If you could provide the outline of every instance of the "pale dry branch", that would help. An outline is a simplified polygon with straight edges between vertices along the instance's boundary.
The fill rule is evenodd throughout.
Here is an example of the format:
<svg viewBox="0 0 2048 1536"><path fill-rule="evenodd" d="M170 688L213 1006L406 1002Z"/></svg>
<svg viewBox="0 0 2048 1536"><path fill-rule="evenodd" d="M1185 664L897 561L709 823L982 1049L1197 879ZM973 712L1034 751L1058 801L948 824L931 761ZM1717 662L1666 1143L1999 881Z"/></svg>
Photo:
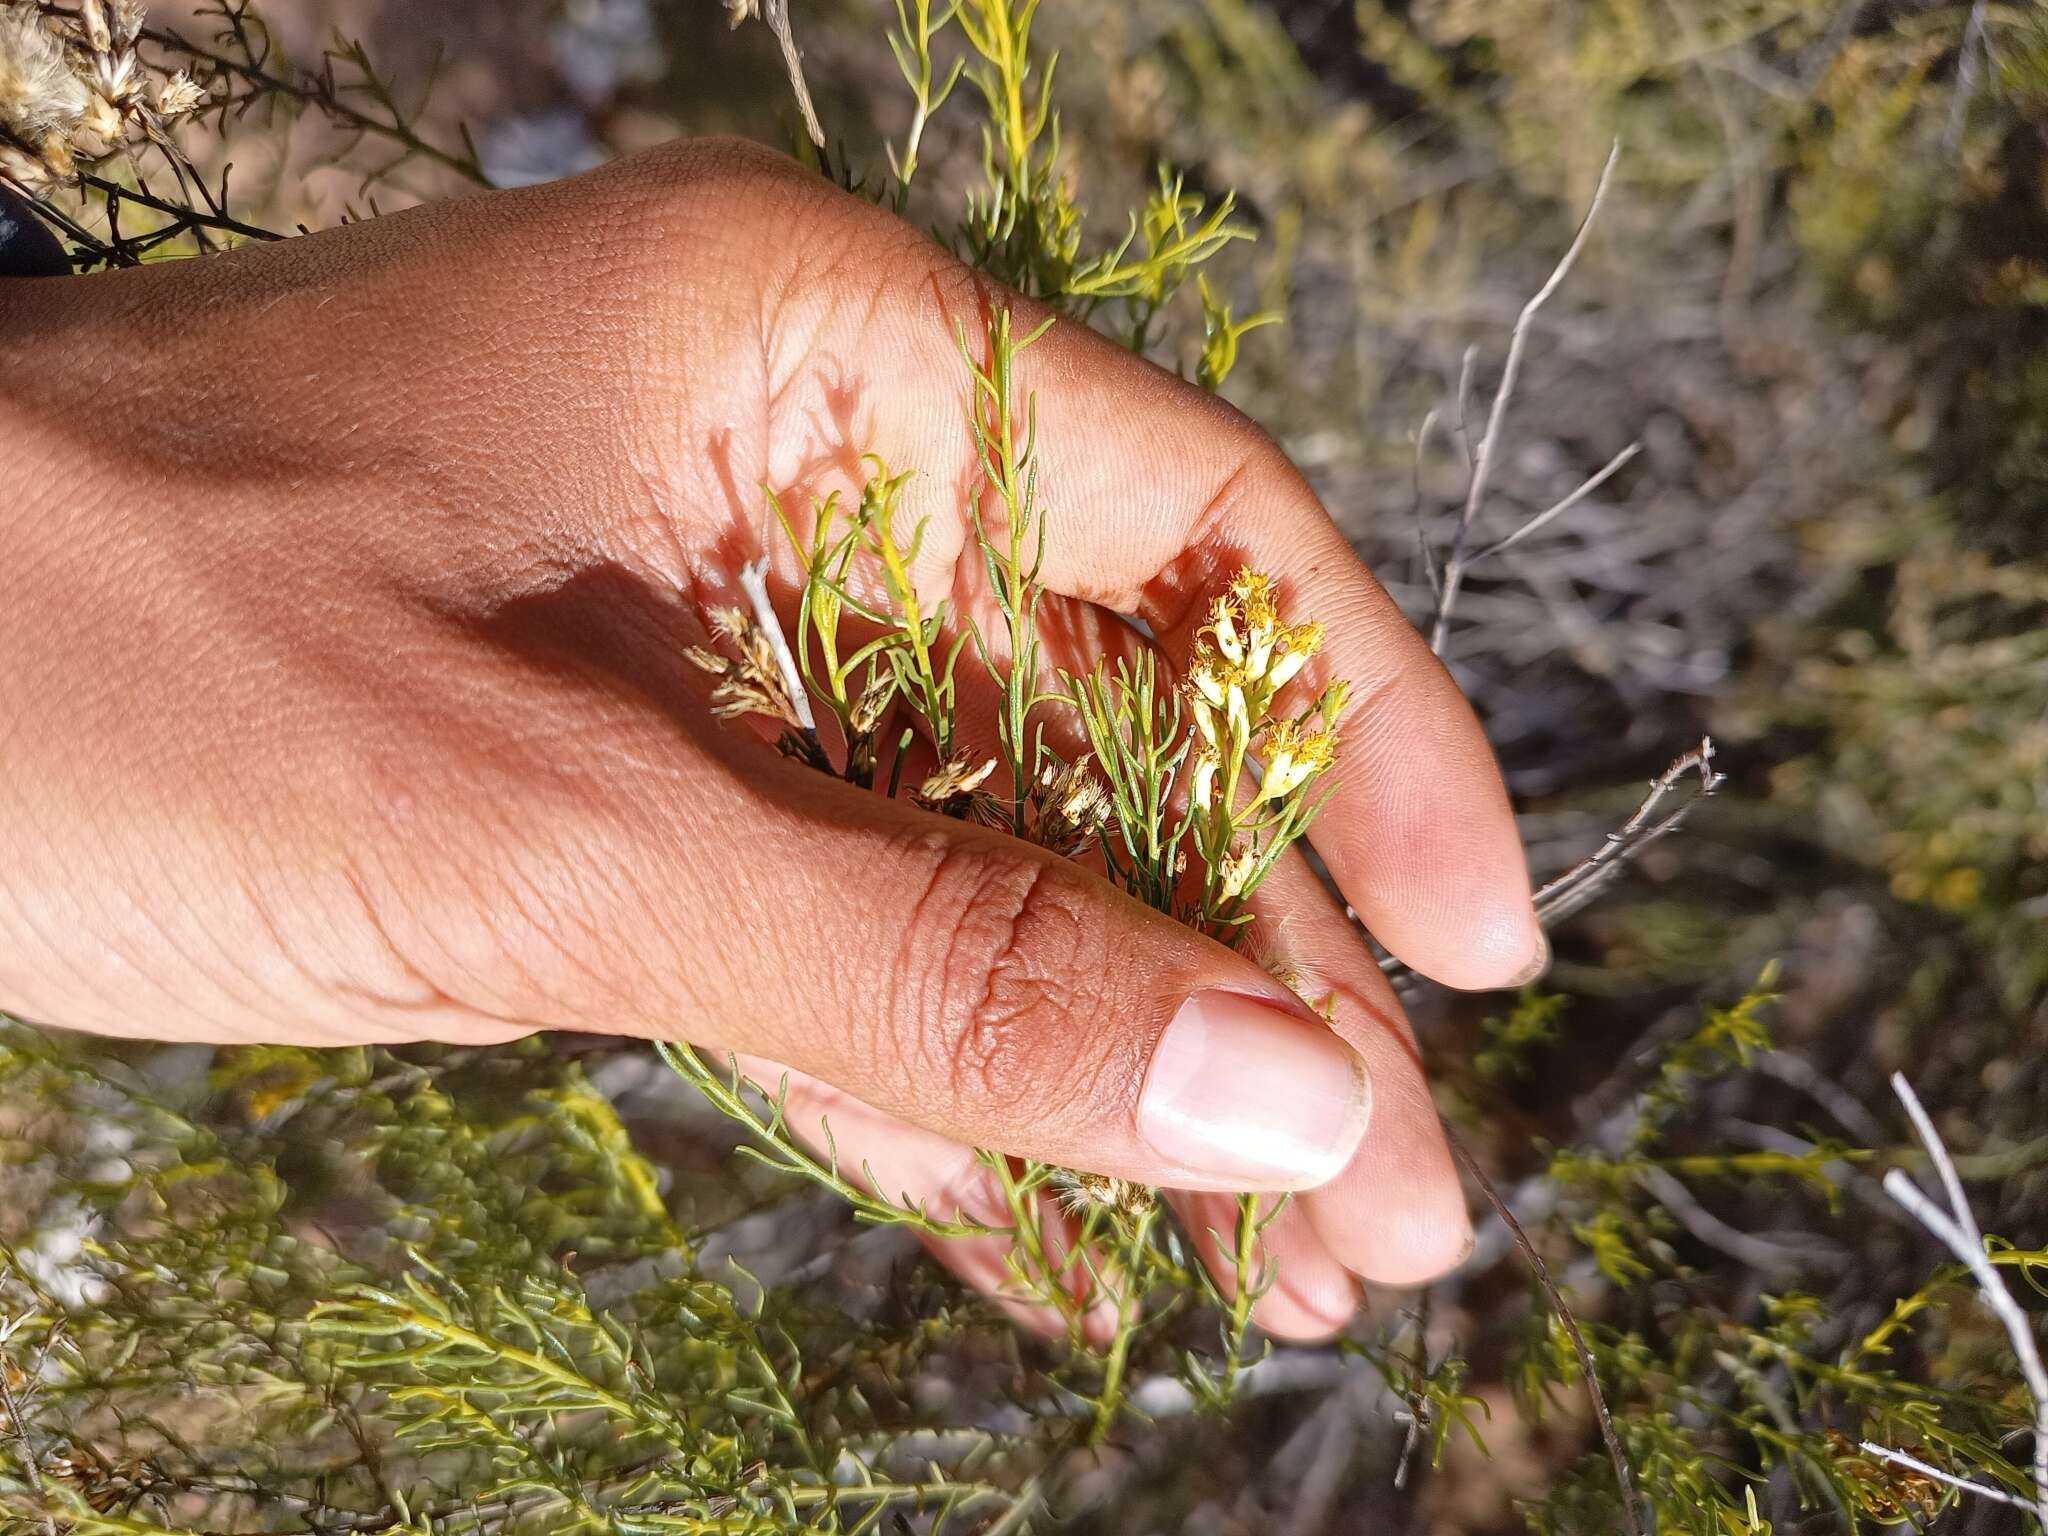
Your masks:
<svg viewBox="0 0 2048 1536"><path fill-rule="evenodd" d="M1440 598L1442 587L1434 552L1430 543L1428 527L1422 513L1423 497L1423 465L1428 443L1441 413L1433 407L1425 415L1415 437L1413 466L1413 494L1411 516L1415 527L1418 553L1432 596Z"/></svg>
<svg viewBox="0 0 2048 1536"><path fill-rule="evenodd" d="M1508 551L1556 518L1579 504L1634 458L1640 450L1640 443L1630 443L1598 471L1566 496L1536 515L1502 538L1471 556L1468 563L1475 564Z"/></svg>
<svg viewBox="0 0 2048 1536"><path fill-rule="evenodd" d="M798 724L814 745L817 739L816 721L797 661L786 638L766 587L766 559L747 563L739 573L740 584L748 599L756 623L769 644Z"/></svg>
<svg viewBox="0 0 2048 1536"><path fill-rule="evenodd" d="M2035 1509L2033 1502L2004 1490L1978 1483L1944 1471L1905 1453L1885 1447L1869 1440L1858 1444L1861 1451L1887 1464L1907 1469L1967 1494L2030 1511Z"/></svg>
<svg viewBox="0 0 2048 1536"><path fill-rule="evenodd" d="M2034 1498L2031 1508L2044 1529L2048 1529L2048 1375L2030 1322L1986 1253L1983 1234L1971 1209L1956 1167L1939 1133L1904 1075L1895 1072L1889 1080L1932 1161L1950 1209L1944 1213L1903 1170L1894 1168L1883 1177L1883 1190L1933 1235L1969 1270L1980 1297L2006 1330L2033 1406L2033 1460Z"/></svg>
<svg viewBox="0 0 2048 1536"><path fill-rule="evenodd" d="M1611 148L1586 213L1570 245L1542 286L1523 306L1512 330L1502 376L1488 409L1486 426L1473 458L1467 491L1445 566L1429 643L1433 652L1441 655L1447 635L1451 614L1468 567L1476 558L1465 549L1478 512L1484 501L1498 456L1503 427L1519 381L1527 341L1537 312L1554 295L1577 262L1608 194L1620 151L1618 140ZM1473 358L1469 350L1460 373L1459 421L1465 425ZM1601 480L1620 467L1617 463L1600 472ZM1592 489L1590 484L1567 498L1568 502ZM1562 504L1544 518L1562 510Z"/></svg>
<svg viewBox="0 0 2048 1536"><path fill-rule="evenodd" d="M1625 823L1606 835L1598 849L1537 889L1533 901L1539 922L1548 929L1585 907L1602 893L1646 848L1679 827L1697 804L1715 793L1726 780L1712 765L1715 750L1710 738L1703 738L1697 747L1675 759L1650 785L1648 793ZM1391 954L1380 959L1382 972L1405 999L1411 995L1416 981L1412 968ZM1660 816L1657 810L1687 776L1697 774L1697 787L1687 799ZM1358 923L1356 911L1347 906L1346 912Z"/></svg>
<svg viewBox="0 0 2048 1536"><path fill-rule="evenodd" d="M1607 836L1598 850L1539 888L1534 897L1538 918L1548 927L1588 904L1644 849L1679 826L1697 803L1715 793L1726 779L1713 768L1714 747L1711 738L1703 738L1697 747L1675 759L1661 775L1651 781L1648 794L1623 825ZM1658 817L1657 810L1687 776L1697 773L1697 790L1675 808Z"/></svg>
<svg viewBox="0 0 2048 1536"><path fill-rule="evenodd" d="M1817 1267L1838 1273L1845 1261L1841 1249L1823 1239L1799 1234L1767 1235L1735 1228L1705 1207L1678 1178L1661 1168L1648 1167L1639 1176L1646 1191L1697 1240L1750 1268L1782 1280L1792 1280Z"/></svg>
<svg viewBox="0 0 2048 1536"><path fill-rule="evenodd" d="M797 45L789 15L789 0L725 0L732 25L736 27L748 19L757 17L763 20L776 37L781 50L787 74L812 144L824 148L825 136L803 74L801 51Z"/></svg>
<svg viewBox="0 0 2048 1536"><path fill-rule="evenodd" d="M1975 95L1983 67L1990 62L1990 43L1986 28L1986 0L1975 0L1968 18L1959 51L1954 91L1949 119L1944 134L1944 152L1953 157L1960 146L1971 102Z"/></svg>

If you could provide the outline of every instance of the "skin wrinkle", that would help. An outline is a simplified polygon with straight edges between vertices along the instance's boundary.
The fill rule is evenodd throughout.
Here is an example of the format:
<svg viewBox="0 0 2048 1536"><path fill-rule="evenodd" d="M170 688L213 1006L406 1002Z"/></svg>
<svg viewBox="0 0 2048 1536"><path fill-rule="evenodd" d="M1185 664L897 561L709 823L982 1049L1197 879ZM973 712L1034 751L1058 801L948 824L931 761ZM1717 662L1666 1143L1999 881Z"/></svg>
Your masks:
<svg viewBox="0 0 2048 1536"><path fill-rule="evenodd" d="M376 1010L405 1013L452 1012L464 1006L451 993L430 978L422 967L399 945L360 871L344 864L334 872L355 902L358 915L379 946L381 954L397 977L412 988L412 995L401 996L388 987L340 979L336 985L343 994L370 1003ZM514 1022L504 1014L489 1014L503 1024Z"/></svg>
<svg viewBox="0 0 2048 1536"><path fill-rule="evenodd" d="M1045 864L1033 862L1022 885L987 882L976 893L976 908L992 899L1004 931L979 977L980 997L969 1005L969 1028L962 1033L955 1062L956 1091L960 1075L970 1076L980 1096L997 1101L1029 1092L1044 1076L1038 1071L1046 1037L1079 1037L1104 1010L1066 979L1099 976L1080 944L1088 934ZM1072 937L1064 945L1040 935L1043 928L1058 925ZM971 995L972 986L962 985L962 995ZM963 932L972 926L971 918L960 925Z"/></svg>

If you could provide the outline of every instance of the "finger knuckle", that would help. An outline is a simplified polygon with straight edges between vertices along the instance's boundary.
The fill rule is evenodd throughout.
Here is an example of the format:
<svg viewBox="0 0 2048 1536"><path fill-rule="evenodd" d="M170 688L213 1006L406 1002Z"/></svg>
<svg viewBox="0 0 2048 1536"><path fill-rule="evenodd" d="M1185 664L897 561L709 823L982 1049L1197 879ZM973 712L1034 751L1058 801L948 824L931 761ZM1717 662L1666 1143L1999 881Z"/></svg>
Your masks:
<svg viewBox="0 0 2048 1536"><path fill-rule="evenodd" d="M1101 1031L1090 1028L1109 1009L1107 943L1082 884L1049 861L980 845L949 844L934 855L914 912L912 927L897 969L905 995L892 1015L916 1031L918 1045L963 1102L1008 1100L1043 1083L1044 1071L1055 1063L1063 1079L1091 1070L1088 1042Z"/></svg>

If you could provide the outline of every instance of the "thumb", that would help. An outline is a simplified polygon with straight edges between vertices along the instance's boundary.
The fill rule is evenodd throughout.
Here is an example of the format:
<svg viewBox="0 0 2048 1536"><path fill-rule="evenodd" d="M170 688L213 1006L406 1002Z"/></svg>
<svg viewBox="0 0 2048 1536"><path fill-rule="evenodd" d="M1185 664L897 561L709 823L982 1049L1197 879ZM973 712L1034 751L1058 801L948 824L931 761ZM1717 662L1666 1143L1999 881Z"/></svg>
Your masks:
<svg viewBox="0 0 2048 1536"><path fill-rule="evenodd" d="M777 809L751 819L743 890L697 909L774 915L718 939L722 954L713 986L692 988L701 1011L677 1027L697 1044L770 1056L950 1139L1151 1184L1198 1189L1298 1190L1326 1182L1345 1166L1365 1131L1371 1092L1360 1057L1286 989L1247 960L1124 895L1079 866L1025 842L766 763Z"/></svg>

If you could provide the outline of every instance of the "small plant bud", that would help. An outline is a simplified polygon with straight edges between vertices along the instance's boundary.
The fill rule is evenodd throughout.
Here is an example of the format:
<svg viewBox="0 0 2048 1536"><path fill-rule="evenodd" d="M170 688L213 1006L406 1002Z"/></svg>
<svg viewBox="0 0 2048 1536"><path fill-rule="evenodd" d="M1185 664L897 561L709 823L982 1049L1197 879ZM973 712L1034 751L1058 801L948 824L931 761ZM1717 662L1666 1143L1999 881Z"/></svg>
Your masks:
<svg viewBox="0 0 2048 1536"><path fill-rule="evenodd" d="M1348 705L1351 686L1348 680L1338 679L1328 685L1318 700L1317 707L1326 730L1334 729Z"/></svg>
<svg viewBox="0 0 2048 1536"><path fill-rule="evenodd" d="M1256 853L1252 848L1237 844L1231 849L1219 868L1220 891L1223 901L1232 901L1246 893L1257 863Z"/></svg>

